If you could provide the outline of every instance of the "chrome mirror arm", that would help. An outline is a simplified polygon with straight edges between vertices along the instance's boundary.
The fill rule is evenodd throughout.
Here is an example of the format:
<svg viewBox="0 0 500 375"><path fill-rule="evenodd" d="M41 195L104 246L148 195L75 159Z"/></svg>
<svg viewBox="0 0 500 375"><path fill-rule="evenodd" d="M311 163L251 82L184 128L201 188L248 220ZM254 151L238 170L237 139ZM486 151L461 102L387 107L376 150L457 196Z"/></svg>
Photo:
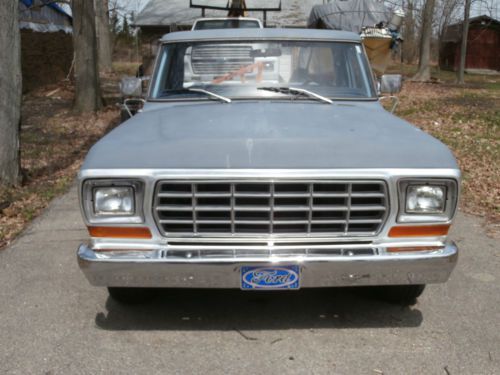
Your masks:
<svg viewBox="0 0 500 375"><path fill-rule="evenodd" d="M391 113L395 113L394 112L397 107L399 103L399 101L398 97L393 95L388 95L390 96L383 96L379 97L379 100L392 99L392 107L390 111Z"/></svg>

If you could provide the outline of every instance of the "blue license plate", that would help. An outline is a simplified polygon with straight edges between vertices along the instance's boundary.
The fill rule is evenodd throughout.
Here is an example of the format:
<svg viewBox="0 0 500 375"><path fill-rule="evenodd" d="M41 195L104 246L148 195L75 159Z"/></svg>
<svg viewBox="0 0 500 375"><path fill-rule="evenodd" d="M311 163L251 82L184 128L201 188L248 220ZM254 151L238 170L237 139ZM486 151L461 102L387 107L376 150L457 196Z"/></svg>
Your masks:
<svg viewBox="0 0 500 375"><path fill-rule="evenodd" d="M300 289L300 269L298 265L289 265L285 266L241 266L241 288L245 290L254 289L266 290L281 289Z"/></svg>

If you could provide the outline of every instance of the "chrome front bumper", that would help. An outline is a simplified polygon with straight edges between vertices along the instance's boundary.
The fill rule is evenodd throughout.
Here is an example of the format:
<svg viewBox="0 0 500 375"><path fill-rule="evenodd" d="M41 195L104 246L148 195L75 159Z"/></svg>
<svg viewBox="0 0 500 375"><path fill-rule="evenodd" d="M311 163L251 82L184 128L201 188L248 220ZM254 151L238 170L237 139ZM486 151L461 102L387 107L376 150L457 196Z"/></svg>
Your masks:
<svg viewBox="0 0 500 375"><path fill-rule="evenodd" d="M296 264L300 265L300 283L302 288L381 285L422 284L446 282L455 266L458 258L458 250L454 242L447 242L444 248L434 251L392 254L384 253L367 256L316 256L312 257L296 256L274 256L270 258L252 258L238 259L232 258L210 259L164 259L159 252L154 252L147 256L140 252L115 252L111 255L94 251L88 245L80 245L77 256L80 267L91 284L95 286L126 287L207 288L240 288L240 267L253 265L264 266L291 265Z"/></svg>

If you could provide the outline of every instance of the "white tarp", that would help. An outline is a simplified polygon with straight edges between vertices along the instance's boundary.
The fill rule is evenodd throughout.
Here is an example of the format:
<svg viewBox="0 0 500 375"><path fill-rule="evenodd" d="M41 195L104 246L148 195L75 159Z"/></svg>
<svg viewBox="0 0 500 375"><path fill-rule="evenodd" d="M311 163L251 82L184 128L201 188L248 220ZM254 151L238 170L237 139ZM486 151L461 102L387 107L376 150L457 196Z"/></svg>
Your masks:
<svg viewBox="0 0 500 375"><path fill-rule="evenodd" d="M308 22L308 28L331 29L349 31L360 33L363 27L372 27L382 22L387 23L390 19L390 13L381 1L375 0L335 0L327 4L314 6L311 11Z"/></svg>
<svg viewBox="0 0 500 375"><path fill-rule="evenodd" d="M62 31L66 33L71 34L72 32L72 27L62 25L58 25L50 23L46 24L42 24L33 22L20 21L19 23L20 29L27 29L32 30L36 32L57 32Z"/></svg>

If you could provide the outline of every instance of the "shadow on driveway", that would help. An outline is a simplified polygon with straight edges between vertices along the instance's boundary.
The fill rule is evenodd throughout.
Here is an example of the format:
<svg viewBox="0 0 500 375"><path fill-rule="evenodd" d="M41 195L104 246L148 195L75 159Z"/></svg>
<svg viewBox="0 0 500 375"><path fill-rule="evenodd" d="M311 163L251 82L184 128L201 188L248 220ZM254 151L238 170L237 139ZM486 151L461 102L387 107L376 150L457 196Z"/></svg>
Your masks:
<svg viewBox="0 0 500 375"><path fill-rule="evenodd" d="M423 321L422 313L417 308L394 305L375 299L371 288L334 288L330 289L306 289L298 291L262 292L246 292L238 290L211 290L179 289L161 290L157 299L150 303L137 306L120 305L108 297L106 304L107 313L102 311L96 315L95 322L98 327L107 330L235 330L247 338L241 331L257 330L304 329L346 328L418 327Z"/></svg>

